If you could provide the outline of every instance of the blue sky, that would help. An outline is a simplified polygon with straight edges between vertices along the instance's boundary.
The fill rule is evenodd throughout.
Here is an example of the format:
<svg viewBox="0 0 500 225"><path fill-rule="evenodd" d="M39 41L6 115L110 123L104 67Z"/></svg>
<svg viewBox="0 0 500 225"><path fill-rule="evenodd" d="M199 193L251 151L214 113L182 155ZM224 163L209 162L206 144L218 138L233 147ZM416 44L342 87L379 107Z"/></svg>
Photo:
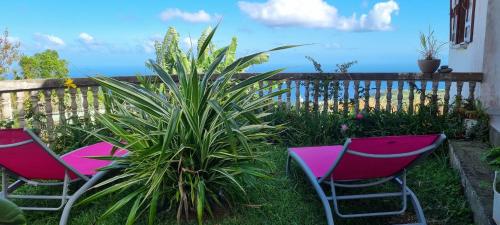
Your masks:
<svg viewBox="0 0 500 225"><path fill-rule="evenodd" d="M195 39L207 26L216 24L218 20L222 18L220 29L215 38L215 43L219 46L227 45L232 36L238 36L238 54L242 55L284 44L315 44L271 54L270 63L251 69L258 72L279 67L287 67L290 72L311 72L313 68L304 56L311 56L319 61L327 71L332 71L336 63L357 60L358 64L353 67L353 71L366 72L392 72L417 71L416 61L418 57L418 35L420 31L426 31L430 25L434 29L439 40L444 41L448 39L448 25L449 2L430 0L279 0L210 1L206 0L120 1L116 0L96 1L16 0L2 3L4 9L0 15L0 28L8 28L13 40L20 41L23 54L30 55L48 48L58 50L61 56L70 62L70 71L73 76L83 76L96 74L115 75L133 75L137 73L149 73L143 66L146 60L155 57L151 50L153 41L161 38L169 26L174 26L181 35L181 40ZM440 52L445 64L447 60L447 48Z"/></svg>

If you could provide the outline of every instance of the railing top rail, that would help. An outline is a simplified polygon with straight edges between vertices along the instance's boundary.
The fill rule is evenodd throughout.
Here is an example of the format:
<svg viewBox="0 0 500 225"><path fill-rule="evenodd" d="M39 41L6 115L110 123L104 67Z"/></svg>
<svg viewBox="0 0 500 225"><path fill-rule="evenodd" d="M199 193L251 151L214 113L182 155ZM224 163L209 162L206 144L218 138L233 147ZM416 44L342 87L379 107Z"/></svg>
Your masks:
<svg viewBox="0 0 500 225"><path fill-rule="evenodd" d="M427 80L450 81L468 81L481 82L483 79L483 73L475 73L469 72L463 73L454 72L441 74L437 73L432 74L412 73L320 73L279 73L268 80L282 80L286 79L293 80L391 80L395 81L402 80ZM5 92L12 92L38 90L60 88L64 87L64 79L33 79L31 80L8 80L0 81L0 93ZM98 84L91 78L73 78L74 83L79 87L98 86ZM115 79L133 83L139 82L135 76L116 76ZM238 79L245 79L255 75L258 73L242 73L235 76Z"/></svg>

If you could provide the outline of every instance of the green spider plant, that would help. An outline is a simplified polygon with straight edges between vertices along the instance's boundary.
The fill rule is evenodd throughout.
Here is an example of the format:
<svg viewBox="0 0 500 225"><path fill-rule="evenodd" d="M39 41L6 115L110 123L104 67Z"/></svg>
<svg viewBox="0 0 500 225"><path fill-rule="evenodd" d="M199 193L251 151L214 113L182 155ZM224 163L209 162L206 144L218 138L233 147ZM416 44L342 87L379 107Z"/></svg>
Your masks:
<svg viewBox="0 0 500 225"><path fill-rule="evenodd" d="M257 98L255 84L282 71L282 69L260 74L244 80L237 80L232 77L252 60L265 52L260 52L237 59L216 74L226 54L227 47L220 51L208 69L202 73L196 68L197 62L204 54L217 28L208 35L196 57L191 54L188 64L180 54L176 55L175 67L176 75L170 74L153 61L149 61L159 80L145 79L142 85L137 85L103 77L94 78L105 90L107 113L97 116L97 120L113 134L111 138L101 134L97 131L92 134L103 140L130 151L127 157L120 159L109 169L117 167L122 168L122 174L107 179L95 187L106 187L86 199L82 203L88 202L110 194L120 193L124 196L110 207L102 216L106 216L126 206L131 207L126 224L133 224L141 216L146 217L149 224L153 224L158 211L175 210L178 222L183 217L196 216L200 225L207 213L212 216L214 208L229 207L236 201L245 196L245 187L257 184L259 179L266 178L267 164L263 149L275 135L277 127L269 124L266 120L266 106L272 103L272 98L285 92L286 90L267 94ZM295 46L284 46L265 51L268 52L289 48Z"/></svg>

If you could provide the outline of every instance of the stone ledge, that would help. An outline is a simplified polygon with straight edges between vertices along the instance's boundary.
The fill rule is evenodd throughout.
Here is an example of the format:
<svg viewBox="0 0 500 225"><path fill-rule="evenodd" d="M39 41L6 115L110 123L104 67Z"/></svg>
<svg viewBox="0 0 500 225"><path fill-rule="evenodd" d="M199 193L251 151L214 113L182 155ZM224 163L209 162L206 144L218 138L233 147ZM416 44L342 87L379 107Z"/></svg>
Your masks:
<svg viewBox="0 0 500 225"><path fill-rule="evenodd" d="M461 141L451 140L449 143L450 162L453 168L454 168L459 172L466 197L470 205L473 212L474 222L477 225L496 225L492 219L492 208L493 196L492 183L494 175L493 170L481 159L489 148L485 143L469 141Z"/></svg>

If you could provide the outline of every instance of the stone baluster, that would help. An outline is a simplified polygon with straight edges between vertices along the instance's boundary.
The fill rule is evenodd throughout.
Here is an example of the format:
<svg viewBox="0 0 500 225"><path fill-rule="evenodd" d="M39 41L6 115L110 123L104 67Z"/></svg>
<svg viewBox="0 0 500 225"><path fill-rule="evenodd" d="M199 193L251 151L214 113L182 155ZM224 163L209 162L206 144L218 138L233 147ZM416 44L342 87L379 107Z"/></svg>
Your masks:
<svg viewBox="0 0 500 225"><path fill-rule="evenodd" d="M263 81L259 81L258 83L259 87L259 97L263 98L262 97L264 96L263 89L264 85Z"/></svg>
<svg viewBox="0 0 500 225"><path fill-rule="evenodd" d="M309 80L305 80L304 82L305 88L305 97L304 104L306 113L307 112L309 112L309 108L310 94L310 82Z"/></svg>
<svg viewBox="0 0 500 225"><path fill-rule="evenodd" d="M403 110L403 93L404 81L402 80L398 80L398 86L397 103L397 111L400 112Z"/></svg>
<svg viewBox="0 0 500 225"><path fill-rule="evenodd" d="M375 85L376 85L375 102L375 110L379 111L380 109L380 101L381 95L380 91L381 87L381 80L376 80Z"/></svg>
<svg viewBox="0 0 500 225"><path fill-rule="evenodd" d="M77 92L76 88L70 88L69 91L70 92L71 104L72 120L73 120L75 124L78 119L78 108L76 98Z"/></svg>
<svg viewBox="0 0 500 225"><path fill-rule="evenodd" d="M370 89L371 81L367 80L365 80L364 83L364 111L368 112L370 107L369 101L370 99Z"/></svg>
<svg viewBox="0 0 500 225"><path fill-rule="evenodd" d="M469 84L469 94L468 99L471 101L475 100L475 94L476 82L472 81L468 82Z"/></svg>
<svg viewBox="0 0 500 225"><path fill-rule="evenodd" d="M64 100L65 96L65 90L64 88L60 88L56 90L56 93L58 101L58 111L60 124L65 124L66 122L66 113Z"/></svg>
<svg viewBox="0 0 500 225"><path fill-rule="evenodd" d="M88 98L88 87L82 87L80 88L82 100L82 106L85 120L89 120L90 118L89 112L88 107L89 109Z"/></svg>
<svg viewBox="0 0 500 225"><path fill-rule="evenodd" d="M449 110L450 91L451 86L451 82L450 80L446 80L445 83L445 88L444 99L443 114L447 114Z"/></svg>
<svg viewBox="0 0 500 225"><path fill-rule="evenodd" d="M93 103L94 113L97 114L99 113L99 98L98 94L99 92L99 88L98 86L94 86L91 88L93 99Z"/></svg>
<svg viewBox="0 0 500 225"><path fill-rule="evenodd" d="M409 89L408 106L408 112L411 114L413 114L414 108L414 96L415 82L413 80L409 80Z"/></svg>
<svg viewBox="0 0 500 225"><path fill-rule="evenodd" d="M432 84L432 103L434 107L437 107L438 106L437 102L438 104L438 90L439 80L435 79L433 79Z"/></svg>
<svg viewBox="0 0 500 225"><path fill-rule="evenodd" d="M343 92L344 90L343 97L343 110L346 115L349 111L349 87L350 81L348 80L344 80L343 83Z"/></svg>
<svg viewBox="0 0 500 225"><path fill-rule="evenodd" d="M278 96L278 107L281 107L282 105L283 99L283 95L281 94L279 95ZM279 82L276 82L277 86L277 90L279 93L282 89L282 81L278 81Z"/></svg>
<svg viewBox="0 0 500 225"><path fill-rule="evenodd" d="M328 80L324 80L323 83L324 87L323 100L323 111L326 112L328 111L329 105L328 101L329 99L329 87L330 81Z"/></svg>
<svg viewBox="0 0 500 225"><path fill-rule="evenodd" d="M388 80L387 82L387 86L386 101L386 111L391 112L392 112L392 90L393 82L392 80Z"/></svg>
<svg viewBox="0 0 500 225"><path fill-rule="evenodd" d="M25 114L24 99L25 101L24 95L25 95L24 91L21 91L16 93L17 112L19 127L25 127Z"/></svg>
<svg viewBox="0 0 500 225"><path fill-rule="evenodd" d="M40 134L40 128L41 130L40 124L39 117L38 119L39 113L39 92L37 91L31 91L30 93L30 97L31 107L33 118L32 127L33 125L33 130L36 134Z"/></svg>
<svg viewBox="0 0 500 225"><path fill-rule="evenodd" d="M425 106L426 94L427 81L425 80L421 80L421 85L420 102L420 107L421 107Z"/></svg>
<svg viewBox="0 0 500 225"><path fill-rule="evenodd" d="M333 112L338 112L339 110L338 106L339 94L339 89L340 87L339 82L338 80L334 80L333 83Z"/></svg>
<svg viewBox="0 0 500 225"><path fill-rule="evenodd" d="M359 93L360 81L358 80L354 80L354 110L355 114L359 113Z"/></svg>
<svg viewBox="0 0 500 225"><path fill-rule="evenodd" d="M296 80L295 83L295 95L296 101L295 99L296 103L295 104L297 111L300 110L300 83L302 83L298 80Z"/></svg>
<svg viewBox="0 0 500 225"><path fill-rule="evenodd" d="M290 109L291 105L291 82L288 78L286 81L286 86L287 90L286 95L286 108L289 109Z"/></svg>
<svg viewBox="0 0 500 225"><path fill-rule="evenodd" d="M319 108L319 80L317 79L315 80L314 81L314 100L313 98L314 104L313 103L314 108L314 111L317 112Z"/></svg>
<svg viewBox="0 0 500 225"><path fill-rule="evenodd" d="M11 97L11 93L1 93L0 98L0 103L1 103L0 107L2 107L2 119L9 120L13 118L12 116Z"/></svg>
<svg viewBox="0 0 500 225"><path fill-rule="evenodd" d="M53 118L52 105L52 90L48 89L43 91L44 95L45 105L45 112L47 124L45 125L47 125L46 130L47 128L47 134L49 142L49 144L52 144L54 139L53 130L54 122Z"/></svg>
<svg viewBox="0 0 500 225"><path fill-rule="evenodd" d="M463 98L462 96L463 82L464 81L458 81L456 82L457 88L457 101L455 105L457 107L461 107Z"/></svg>

